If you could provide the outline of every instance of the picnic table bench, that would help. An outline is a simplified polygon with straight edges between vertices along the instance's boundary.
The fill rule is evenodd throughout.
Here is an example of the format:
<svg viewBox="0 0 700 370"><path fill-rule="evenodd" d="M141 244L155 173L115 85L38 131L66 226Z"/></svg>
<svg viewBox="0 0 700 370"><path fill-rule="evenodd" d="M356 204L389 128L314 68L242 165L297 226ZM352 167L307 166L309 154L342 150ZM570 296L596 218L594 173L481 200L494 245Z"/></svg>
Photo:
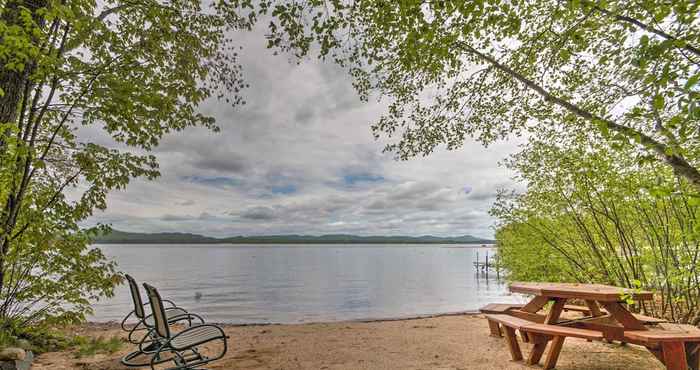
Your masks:
<svg viewBox="0 0 700 370"><path fill-rule="evenodd" d="M645 347L670 370L700 370L700 330L694 326L668 323L664 320L630 312L625 305L623 297L638 301L651 300L654 295L650 292L629 290L617 287L593 284L545 283L512 283L509 287L511 292L534 295L527 304L490 304L481 309L489 323L491 335L499 337L504 334L513 360L520 362L523 358L516 334L517 330L524 342L531 342L533 346L526 362L530 365L538 364L547 346L551 342L543 367L547 369L555 368L565 337L571 337L595 340L617 341L641 345ZM565 311L581 312L584 316L576 319L565 319L560 316ZM570 300L585 302L585 306L566 304ZM542 310L551 303L548 311Z"/></svg>

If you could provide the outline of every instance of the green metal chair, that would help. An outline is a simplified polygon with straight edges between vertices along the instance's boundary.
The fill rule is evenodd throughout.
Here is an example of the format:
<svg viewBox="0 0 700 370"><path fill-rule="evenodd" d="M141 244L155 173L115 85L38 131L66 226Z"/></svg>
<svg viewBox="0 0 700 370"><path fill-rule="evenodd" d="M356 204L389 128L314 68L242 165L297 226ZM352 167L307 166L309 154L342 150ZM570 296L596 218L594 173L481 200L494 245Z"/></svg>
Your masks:
<svg viewBox="0 0 700 370"><path fill-rule="evenodd" d="M142 284L146 290L153 314L155 325L150 331L154 340L149 346L158 348L148 352L152 355L150 363L151 369L155 370L155 365L171 360L175 366L166 370L194 370L199 366L204 365L222 358L226 354L228 347L227 336L221 327L211 324L195 324L173 334L167 316L163 301L157 289L147 284ZM220 342L221 346L216 354L211 357L204 355L197 347L206 344Z"/></svg>
<svg viewBox="0 0 700 370"><path fill-rule="evenodd" d="M126 274L125 276L128 282L134 306L134 309L121 321L121 328L128 333L128 341L133 344L140 345L138 349L128 354L121 359L123 365L131 367L140 367L149 366L150 362L138 361L137 359L143 355L147 356L157 349L155 333L151 330L155 325L155 319L151 308L151 313L147 315L145 308L150 306L149 302L143 303L138 285L132 276ZM169 307L165 308L165 316L168 323L186 322L188 326L192 326L194 322L204 323L204 319L200 316L189 312L183 308L177 307L171 300L163 300L164 303L168 303ZM126 323L134 317L137 321L131 327ZM137 338L138 333L143 335Z"/></svg>

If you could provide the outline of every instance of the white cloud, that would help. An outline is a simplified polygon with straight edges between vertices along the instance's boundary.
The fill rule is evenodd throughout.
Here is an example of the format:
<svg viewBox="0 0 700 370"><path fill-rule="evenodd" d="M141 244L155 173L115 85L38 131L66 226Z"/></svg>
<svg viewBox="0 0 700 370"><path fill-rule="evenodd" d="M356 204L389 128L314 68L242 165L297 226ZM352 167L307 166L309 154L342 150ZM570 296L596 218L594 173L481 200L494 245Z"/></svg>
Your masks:
<svg viewBox="0 0 700 370"><path fill-rule="evenodd" d="M209 101L201 107L203 112L214 115L222 129L218 135L198 127L169 135L155 152L161 164L162 177L152 182L136 180L127 189L110 194L108 210L95 216L92 221L107 222L117 229L136 231L185 231L217 236L292 233L355 233L359 234L454 235L470 234L492 238L492 221L487 213L497 187L513 186L509 172L497 166L497 162L516 150L516 143L499 143L487 148L471 141L455 152L439 151L428 157L399 162L390 154L382 153L383 143L372 138L370 126L386 108L383 104L374 102L362 104L351 86L349 76L335 66L316 60L307 60L297 65L265 49L263 38L257 33L242 35L244 75L251 86L245 93L247 104L235 111L224 103Z"/></svg>

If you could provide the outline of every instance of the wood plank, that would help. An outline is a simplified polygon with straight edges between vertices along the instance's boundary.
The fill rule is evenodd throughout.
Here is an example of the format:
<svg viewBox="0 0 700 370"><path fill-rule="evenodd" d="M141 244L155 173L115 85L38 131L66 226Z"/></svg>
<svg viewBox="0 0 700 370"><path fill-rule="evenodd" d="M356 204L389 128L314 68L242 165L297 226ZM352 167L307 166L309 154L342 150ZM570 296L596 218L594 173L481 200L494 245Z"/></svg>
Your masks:
<svg viewBox="0 0 700 370"><path fill-rule="evenodd" d="M504 329L506 341L513 361L519 361L523 359L522 353L520 349L514 329L506 326Z"/></svg>
<svg viewBox="0 0 700 370"><path fill-rule="evenodd" d="M583 322L579 323L575 323L574 326L578 328L592 330L600 332L606 340L611 341L615 340L620 341L626 340L624 341L630 342L630 340L625 337L625 332L624 327L620 326L615 326L593 322Z"/></svg>
<svg viewBox="0 0 700 370"><path fill-rule="evenodd" d="M685 349L683 342L664 342L662 345L662 351L664 360L667 370L688 370Z"/></svg>
<svg viewBox="0 0 700 370"><path fill-rule="evenodd" d="M649 330L643 323L638 320L625 308L621 304L617 302L600 302L613 317L628 330Z"/></svg>
<svg viewBox="0 0 700 370"><path fill-rule="evenodd" d="M487 319L487 320L495 322L511 328L519 330L532 322L514 316L503 314L488 314L484 315Z"/></svg>
<svg viewBox="0 0 700 370"><path fill-rule="evenodd" d="M614 302L620 302L622 295L627 295L638 301L653 299L653 293L648 291L638 291L625 288L596 284L558 283L539 283L515 282L508 285L511 292L542 296L564 298L575 298L587 300Z"/></svg>
<svg viewBox="0 0 700 370"><path fill-rule="evenodd" d="M535 313L541 309L548 303L549 299L549 297L543 296L535 296L533 299L520 309L522 311L531 313Z"/></svg>
<svg viewBox="0 0 700 370"><path fill-rule="evenodd" d="M547 315L544 324L556 324L561 314L566 303L566 299L556 298L554 302Z"/></svg>
<svg viewBox="0 0 700 370"><path fill-rule="evenodd" d="M553 369L556 365L559 356L565 339L565 337L554 337L551 343L549 351L547 354L543 367L546 370Z"/></svg>
<svg viewBox="0 0 700 370"><path fill-rule="evenodd" d="M602 332L597 331L557 325L531 323L521 328L521 330L531 333L536 333L542 335L554 336L573 337L596 340L603 340L604 336Z"/></svg>
<svg viewBox="0 0 700 370"><path fill-rule="evenodd" d="M518 309L524 306L523 304L509 304L495 303L491 303L479 309L480 313L491 314L497 314L506 313L512 309Z"/></svg>
<svg viewBox="0 0 700 370"><path fill-rule="evenodd" d="M660 324L661 326L652 330L639 331L635 330L625 331L625 338L636 340L647 343L674 342L672 341L691 342L700 342L700 329L696 328L691 325L671 324Z"/></svg>
<svg viewBox="0 0 700 370"><path fill-rule="evenodd" d="M638 320L644 323L648 324L652 324L665 323L669 321L661 318L657 318L640 314L632 313L633 316Z"/></svg>
<svg viewBox="0 0 700 370"><path fill-rule="evenodd" d="M595 317L602 316L604 315L596 301L590 300L586 300L585 302L587 307L589 308L591 315Z"/></svg>
<svg viewBox="0 0 700 370"><path fill-rule="evenodd" d="M507 313L510 315L516 317L533 322L540 323L544 323L546 316L541 314L532 313L526 312L519 310L512 310Z"/></svg>
<svg viewBox="0 0 700 370"><path fill-rule="evenodd" d="M606 314L605 315L596 317L584 317L576 319L562 320L558 321L558 325L569 326L573 326L579 323L588 322L594 323L609 324L621 326L615 322L610 315Z"/></svg>

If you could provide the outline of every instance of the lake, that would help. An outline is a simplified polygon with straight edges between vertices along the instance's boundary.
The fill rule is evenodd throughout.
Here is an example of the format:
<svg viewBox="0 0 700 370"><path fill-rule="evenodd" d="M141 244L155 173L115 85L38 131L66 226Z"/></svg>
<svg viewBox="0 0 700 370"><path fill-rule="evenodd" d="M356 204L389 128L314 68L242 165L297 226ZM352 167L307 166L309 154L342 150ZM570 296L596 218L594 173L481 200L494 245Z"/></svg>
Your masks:
<svg viewBox="0 0 700 370"><path fill-rule="evenodd" d="M478 254L482 262L487 252L493 256L493 249L454 245L173 245L125 245L111 244L99 246L107 256L117 261L120 270L133 276L139 283L148 282L159 289L163 297L172 300L182 307L202 315L210 322L231 323L292 323L348 320L374 318L392 318L476 310L489 302L522 302L519 297L509 295L504 282L497 282L495 271L487 277L478 275L473 264ZM93 304L95 315L89 319L93 321L120 320L133 308L127 285L117 287L116 297Z"/></svg>

